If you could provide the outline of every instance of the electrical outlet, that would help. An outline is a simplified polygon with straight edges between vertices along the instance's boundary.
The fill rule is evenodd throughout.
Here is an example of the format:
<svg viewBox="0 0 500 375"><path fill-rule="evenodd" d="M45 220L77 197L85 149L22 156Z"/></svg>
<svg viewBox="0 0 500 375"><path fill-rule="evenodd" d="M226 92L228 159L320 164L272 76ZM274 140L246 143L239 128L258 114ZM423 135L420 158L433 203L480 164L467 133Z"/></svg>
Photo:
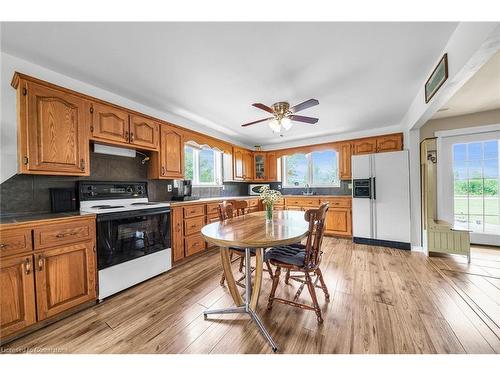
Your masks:
<svg viewBox="0 0 500 375"><path fill-rule="evenodd" d="M168 192L172 192L172 185L170 184L167 185L167 190Z"/></svg>
<svg viewBox="0 0 500 375"><path fill-rule="evenodd" d="M278 184L277 188L280 190L281 188L281 184Z"/></svg>
<svg viewBox="0 0 500 375"><path fill-rule="evenodd" d="M348 183L348 189L352 189L352 183Z"/></svg>
<svg viewBox="0 0 500 375"><path fill-rule="evenodd" d="M225 185L222 185L222 189L224 192L225 188Z"/></svg>

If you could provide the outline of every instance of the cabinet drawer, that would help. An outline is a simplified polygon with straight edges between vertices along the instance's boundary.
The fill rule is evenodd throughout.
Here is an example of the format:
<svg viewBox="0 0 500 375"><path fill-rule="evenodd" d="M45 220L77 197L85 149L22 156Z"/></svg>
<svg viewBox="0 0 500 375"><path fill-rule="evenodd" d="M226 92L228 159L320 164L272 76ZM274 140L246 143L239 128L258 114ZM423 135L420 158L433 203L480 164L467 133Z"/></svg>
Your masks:
<svg viewBox="0 0 500 375"><path fill-rule="evenodd" d="M258 199L253 199L251 200L247 200L248 206L250 207L254 207L258 206Z"/></svg>
<svg viewBox="0 0 500 375"><path fill-rule="evenodd" d="M335 198L331 199L323 199L322 198L321 203L329 203L330 208L350 208L351 206L351 199L344 199Z"/></svg>
<svg viewBox="0 0 500 375"><path fill-rule="evenodd" d="M184 220L184 234L187 236L200 232L205 223L205 219L204 216L199 216L201 217L197 217Z"/></svg>
<svg viewBox="0 0 500 375"><path fill-rule="evenodd" d="M63 244L81 241L91 239L93 239L95 231L95 224L93 220L89 220L70 221L72 222L44 225L34 229L34 244L35 250Z"/></svg>
<svg viewBox="0 0 500 375"><path fill-rule="evenodd" d="M203 216L205 212L205 206L203 205L198 205L194 206L184 207L184 218L189 218L199 216Z"/></svg>
<svg viewBox="0 0 500 375"><path fill-rule="evenodd" d="M303 211L303 208L299 206L287 206L286 209L288 210L292 210Z"/></svg>
<svg viewBox="0 0 500 375"><path fill-rule="evenodd" d="M204 250L205 248L205 241L201 235L194 235L185 238L185 250L186 256L189 256L195 254Z"/></svg>
<svg viewBox="0 0 500 375"><path fill-rule="evenodd" d="M220 203L219 202L217 203L211 203L206 205L206 212L207 216L218 216L218 207Z"/></svg>
<svg viewBox="0 0 500 375"><path fill-rule="evenodd" d="M315 207L319 206L319 199L315 198L287 198L285 203L289 206L302 206Z"/></svg>
<svg viewBox="0 0 500 375"><path fill-rule="evenodd" d="M1 257L13 255L31 251L33 247L32 246L31 229L11 229L9 230L0 230L0 255Z"/></svg>
<svg viewBox="0 0 500 375"><path fill-rule="evenodd" d="M207 224L208 224L220 221L218 214L217 216L211 216L207 217Z"/></svg>

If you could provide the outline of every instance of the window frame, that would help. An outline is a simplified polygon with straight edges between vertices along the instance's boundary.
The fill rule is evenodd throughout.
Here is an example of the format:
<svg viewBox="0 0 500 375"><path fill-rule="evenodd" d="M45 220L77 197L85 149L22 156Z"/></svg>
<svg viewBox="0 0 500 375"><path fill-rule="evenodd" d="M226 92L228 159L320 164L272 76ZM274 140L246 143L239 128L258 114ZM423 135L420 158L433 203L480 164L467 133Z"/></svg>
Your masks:
<svg viewBox="0 0 500 375"><path fill-rule="evenodd" d="M186 148L191 148L193 153L193 173L192 186L197 187L219 187L223 185L222 172L222 152L214 148L206 146L197 146L187 143L184 146L184 153ZM214 162L213 166L214 170L214 182L200 182L200 152L203 150L211 150L214 154ZM184 163L184 168L186 163L185 158Z"/></svg>
<svg viewBox="0 0 500 375"><path fill-rule="evenodd" d="M312 151L307 153L298 152L294 154L286 155L282 156L282 166L281 170L282 176L282 184L284 188L305 188L306 184L312 188L337 187L341 187L340 170L340 162L339 158L340 154L338 150L334 149L327 149L323 150ZM315 152L321 153L321 152L331 151L336 153L337 169L337 182L333 182L328 184L313 184L313 159L312 154ZM307 163L306 178L306 183L303 185L298 185L288 184L287 177L287 160L288 156L299 154L305 155Z"/></svg>

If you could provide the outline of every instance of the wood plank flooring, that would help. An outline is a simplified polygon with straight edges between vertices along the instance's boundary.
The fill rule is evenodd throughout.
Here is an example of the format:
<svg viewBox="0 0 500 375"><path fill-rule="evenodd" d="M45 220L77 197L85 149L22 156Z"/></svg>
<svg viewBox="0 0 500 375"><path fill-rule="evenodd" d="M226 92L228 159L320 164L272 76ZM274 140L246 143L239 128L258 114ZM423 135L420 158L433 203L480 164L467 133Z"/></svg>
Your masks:
<svg viewBox="0 0 500 375"><path fill-rule="evenodd" d="M324 238L322 270L332 299L328 304L319 288L318 295L325 323L318 327L314 313L275 303L271 312L265 309L271 283L266 273L260 301L259 313L280 348L280 353L500 353L500 251L477 247L472 250L472 263L468 266L465 257L426 257L422 254L379 247L353 244L349 239ZM219 285L221 268L218 250L212 250L164 274L121 293L95 306L4 346L13 349L42 349L46 352L81 353L271 353L269 346L260 335L255 325L245 315L219 316L204 320L201 312L207 308L230 307L232 301L227 289ZM294 296L297 284L285 285L282 279L276 294L288 297ZM306 289L299 299L309 304L309 296Z"/></svg>

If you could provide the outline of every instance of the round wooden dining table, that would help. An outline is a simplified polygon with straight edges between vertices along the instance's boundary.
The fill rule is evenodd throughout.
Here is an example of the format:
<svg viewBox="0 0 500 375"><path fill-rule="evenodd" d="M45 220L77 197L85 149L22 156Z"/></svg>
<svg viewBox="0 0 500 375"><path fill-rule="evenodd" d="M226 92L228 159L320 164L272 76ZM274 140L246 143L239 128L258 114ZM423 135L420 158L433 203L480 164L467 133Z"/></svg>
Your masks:
<svg viewBox="0 0 500 375"><path fill-rule="evenodd" d="M264 249L280 245L287 245L299 242L308 235L308 223L304 218L304 211L274 211L272 220L267 222L265 211L258 211L223 221L211 223L202 228L201 233L207 242L220 247L220 254L227 284L230 293L235 304L233 308L210 310L204 311L205 318L210 314L221 314L244 313L249 314L271 346L273 351L277 351L277 345L256 313L261 288L263 273ZM231 265L229 248L237 248L245 251L245 300L241 296L236 284ZM256 260L254 280L253 286L251 280L251 249L255 249Z"/></svg>

